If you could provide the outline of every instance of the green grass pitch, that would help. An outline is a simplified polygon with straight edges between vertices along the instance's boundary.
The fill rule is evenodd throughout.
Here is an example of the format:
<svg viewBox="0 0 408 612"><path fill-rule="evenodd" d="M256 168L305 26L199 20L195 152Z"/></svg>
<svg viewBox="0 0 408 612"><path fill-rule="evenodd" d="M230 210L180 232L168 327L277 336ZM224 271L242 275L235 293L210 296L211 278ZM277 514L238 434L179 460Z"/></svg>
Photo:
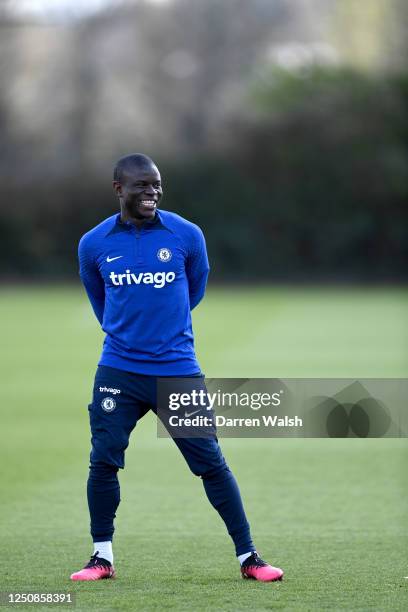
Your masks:
<svg viewBox="0 0 408 612"><path fill-rule="evenodd" d="M85 490L89 453L88 411L92 382L102 337L80 287L6 288L0 292L1 364L0 591L76 592L76 610L232 610L407 610L408 569L407 512L407 440L221 439L224 454L238 479L257 547L264 558L286 570L283 583L264 584L241 580L232 545L220 519L207 502L200 480L192 476L171 440L157 439L153 415L148 415L135 429L127 455L127 468L120 473L122 502L118 512L114 549L118 580L73 584L68 577L88 560L91 551ZM403 289L303 289L277 288L210 288L205 300L194 313L197 351L206 376L301 377L405 377L407 373L407 291Z"/></svg>

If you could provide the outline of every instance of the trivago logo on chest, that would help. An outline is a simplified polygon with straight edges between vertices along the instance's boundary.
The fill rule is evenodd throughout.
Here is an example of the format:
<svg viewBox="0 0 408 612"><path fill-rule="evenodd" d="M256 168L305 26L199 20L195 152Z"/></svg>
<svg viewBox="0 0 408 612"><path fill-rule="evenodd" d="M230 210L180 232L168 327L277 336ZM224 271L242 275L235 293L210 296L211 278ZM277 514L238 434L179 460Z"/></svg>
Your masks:
<svg viewBox="0 0 408 612"><path fill-rule="evenodd" d="M156 288L160 288L164 287L166 283L170 283L174 281L176 276L175 272L154 272L156 273L147 272L134 274L128 269L122 274L118 274L112 271L109 276L113 284L114 285L119 286L137 284L135 285L144 284L151 284Z"/></svg>

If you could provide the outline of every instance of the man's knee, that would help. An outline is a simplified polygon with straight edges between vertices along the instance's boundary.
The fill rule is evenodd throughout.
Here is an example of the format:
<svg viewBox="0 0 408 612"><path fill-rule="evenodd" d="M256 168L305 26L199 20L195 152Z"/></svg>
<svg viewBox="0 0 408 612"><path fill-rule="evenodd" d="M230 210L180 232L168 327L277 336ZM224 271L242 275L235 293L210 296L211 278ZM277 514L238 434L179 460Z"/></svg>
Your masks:
<svg viewBox="0 0 408 612"><path fill-rule="evenodd" d="M211 455L204 458L198 462L194 461L189 463L189 466L194 475L200 477L204 480L206 480L225 477L225 474L229 472L229 468L221 452L220 452L212 456Z"/></svg>
<svg viewBox="0 0 408 612"><path fill-rule="evenodd" d="M110 439L105 440L92 438L92 447L90 455L90 460L91 466L104 464L110 466L123 469L125 464L125 451L128 446L118 441Z"/></svg>
<svg viewBox="0 0 408 612"><path fill-rule="evenodd" d="M221 464L210 468L198 475L205 481L211 481L215 482L219 481L223 481L229 478L231 474L230 470L224 459L224 462Z"/></svg>
<svg viewBox="0 0 408 612"><path fill-rule="evenodd" d="M220 448L217 438L214 437L210 438L174 438L174 441L181 452L191 471L195 475L204 479L207 479L228 469L227 465Z"/></svg>
<svg viewBox="0 0 408 612"><path fill-rule="evenodd" d="M97 462L91 461L89 471L89 480L91 480L95 483L108 483L106 482L114 483L118 483L117 473L119 468L115 465L97 461Z"/></svg>

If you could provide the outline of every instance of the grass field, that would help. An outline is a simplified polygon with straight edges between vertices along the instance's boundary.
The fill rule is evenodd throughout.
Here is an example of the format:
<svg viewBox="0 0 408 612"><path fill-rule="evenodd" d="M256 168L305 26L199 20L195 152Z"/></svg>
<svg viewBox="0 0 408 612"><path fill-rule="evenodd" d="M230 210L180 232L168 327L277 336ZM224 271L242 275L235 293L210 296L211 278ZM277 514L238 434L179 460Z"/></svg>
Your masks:
<svg viewBox="0 0 408 612"><path fill-rule="evenodd" d="M272 610L408 610L407 466L407 440L375 440L249 439L221 441L227 459L238 478L255 540L263 557L285 569L285 580L277 585L241 581L233 547L220 520L206 500L200 481L191 475L171 440L157 439L153 415L147 415L135 431L127 455L127 467L121 474L122 502L118 512L114 551L118 580L72 584L68 575L83 565L91 553L85 492L89 453L88 404L102 337L81 289L67 288L8 288L1 290L0 317L2 324L1 386L0 591L74 592L77 598L75 610ZM248 289L213 289L194 315L197 350L206 376L307 377L406 377L408 362L407 290ZM30 606L37 610L51 607Z"/></svg>

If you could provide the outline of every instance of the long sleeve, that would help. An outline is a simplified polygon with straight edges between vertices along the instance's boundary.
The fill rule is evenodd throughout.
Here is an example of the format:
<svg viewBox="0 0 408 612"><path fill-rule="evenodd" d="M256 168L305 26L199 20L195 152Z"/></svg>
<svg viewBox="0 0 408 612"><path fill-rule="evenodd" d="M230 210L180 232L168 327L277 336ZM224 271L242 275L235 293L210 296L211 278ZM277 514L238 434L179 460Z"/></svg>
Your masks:
<svg viewBox="0 0 408 612"><path fill-rule="evenodd" d="M85 237L80 240L78 251L79 265L79 273L82 281L95 314L100 324L102 325L105 303L105 293L104 282L100 274L97 266L92 255L89 251L89 246Z"/></svg>
<svg viewBox="0 0 408 612"><path fill-rule="evenodd" d="M209 271L209 265L204 236L200 229L196 227L191 245L190 246L189 253L186 264L186 270L189 286L190 309L195 308L203 298L205 292Z"/></svg>

